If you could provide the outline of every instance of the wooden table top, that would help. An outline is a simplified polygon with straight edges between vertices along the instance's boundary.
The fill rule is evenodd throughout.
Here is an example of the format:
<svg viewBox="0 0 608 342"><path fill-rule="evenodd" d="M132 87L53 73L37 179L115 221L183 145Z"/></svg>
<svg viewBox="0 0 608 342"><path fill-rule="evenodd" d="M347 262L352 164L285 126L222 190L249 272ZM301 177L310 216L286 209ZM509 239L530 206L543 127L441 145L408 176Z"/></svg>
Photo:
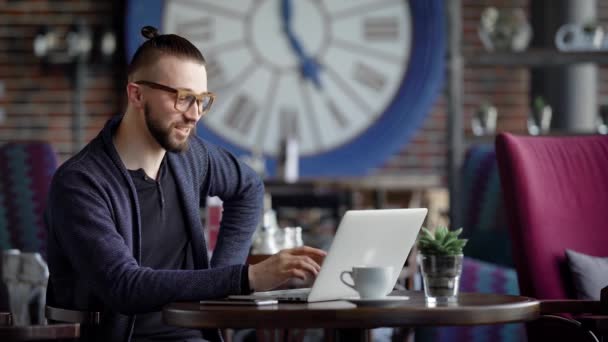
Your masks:
<svg viewBox="0 0 608 342"><path fill-rule="evenodd" d="M282 304L267 306L240 306L202 305L196 302L172 303L164 308L163 316L167 324L184 327L199 328L367 328L430 325L466 325L493 324L536 320L540 315L539 301L527 297L496 294L461 293L457 303L446 306L429 306L425 301L423 293L418 291L405 291L403 292L394 292L393 295L407 295L411 299L386 306L358 306L347 301L337 301L301 304Z"/></svg>
<svg viewBox="0 0 608 342"><path fill-rule="evenodd" d="M53 324L51 325L40 325L18 326L0 326L0 341L23 341L44 340L67 339L77 339L80 335L80 324Z"/></svg>

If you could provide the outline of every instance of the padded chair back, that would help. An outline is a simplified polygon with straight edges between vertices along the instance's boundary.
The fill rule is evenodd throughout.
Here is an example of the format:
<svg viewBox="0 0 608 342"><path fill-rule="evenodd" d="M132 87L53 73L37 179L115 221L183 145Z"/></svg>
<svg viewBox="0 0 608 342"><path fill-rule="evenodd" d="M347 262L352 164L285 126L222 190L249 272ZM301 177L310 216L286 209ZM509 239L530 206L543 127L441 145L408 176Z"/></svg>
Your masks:
<svg viewBox="0 0 608 342"><path fill-rule="evenodd" d="M39 252L46 260L46 231L43 219L43 213L46 205L47 195L52 176L57 167L57 160L55 152L47 142L13 142L0 146L0 251L7 249L19 249L25 252ZM4 284L0 280L0 311L9 310L8 294ZM0 262L0 275L2 272L2 267Z"/></svg>
<svg viewBox="0 0 608 342"><path fill-rule="evenodd" d="M510 237L506 221L494 146L490 144L475 144L468 149L463 162L462 173L462 188L463 236L470 239L463 253L469 257L507 267L514 267Z"/></svg>
<svg viewBox="0 0 608 342"><path fill-rule="evenodd" d="M496 150L509 227L511 232L514 257L521 294L541 299L557 299L574 298L572 287L566 270L564 253L567 248L591 255L606 255L608 243L608 136L535 137L500 134L496 141Z"/></svg>
<svg viewBox="0 0 608 342"><path fill-rule="evenodd" d="M15 248L27 252L39 252L46 260L46 232L43 219L43 213L46 205L47 195L52 176L57 167L57 156L49 143L35 141L37 142L18 142L10 143L0 146L0 250Z"/></svg>

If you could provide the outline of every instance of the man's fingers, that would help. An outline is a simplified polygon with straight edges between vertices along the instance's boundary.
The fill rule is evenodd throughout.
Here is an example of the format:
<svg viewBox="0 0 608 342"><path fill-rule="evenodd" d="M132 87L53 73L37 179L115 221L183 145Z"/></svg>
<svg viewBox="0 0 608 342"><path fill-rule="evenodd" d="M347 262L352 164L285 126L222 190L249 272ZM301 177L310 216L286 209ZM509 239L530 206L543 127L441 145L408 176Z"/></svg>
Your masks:
<svg viewBox="0 0 608 342"><path fill-rule="evenodd" d="M302 261L314 266L316 268L320 269L320 267L313 258L312 258L308 256L294 256L292 260L298 261Z"/></svg>
<svg viewBox="0 0 608 342"><path fill-rule="evenodd" d="M303 257L305 258L306 262L312 265L315 269L317 273L317 275L321 268L321 267L314 259L308 256Z"/></svg>
<svg viewBox="0 0 608 342"><path fill-rule="evenodd" d="M292 255L307 255L313 257L315 256L320 257L324 257L328 254L326 252L320 249L315 248L308 246L300 246L302 247L297 247L290 250Z"/></svg>
<svg viewBox="0 0 608 342"><path fill-rule="evenodd" d="M256 291L275 288L279 286L290 278L298 278L305 281L316 278L320 270L320 266L314 259L305 252L309 249L315 250L313 248L303 248L300 255L294 255L292 250L285 250L269 258L258 264L250 266L250 281L255 280L252 286Z"/></svg>
<svg viewBox="0 0 608 342"><path fill-rule="evenodd" d="M292 263L290 265L291 268L305 271L316 277L319 271L318 265L308 257L299 257L301 258L294 259Z"/></svg>
<svg viewBox="0 0 608 342"><path fill-rule="evenodd" d="M326 252L320 249L308 246L300 246L302 247L297 247L292 250L297 254L309 254L321 256L326 256L327 254Z"/></svg>
<svg viewBox="0 0 608 342"><path fill-rule="evenodd" d="M298 278L305 281L315 279L319 273L321 268L320 263L316 260L323 260L327 252L322 250L307 246L283 250L258 264L250 266L250 280L256 280L253 288L257 290L271 288L275 288L286 281L290 278Z"/></svg>
<svg viewBox="0 0 608 342"><path fill-rule="evenodd" d="M295 268L291 270L290 274L292 278L297 278L302 280L306 280L307 278L307 273L299 269L295 269Z"/></svg>

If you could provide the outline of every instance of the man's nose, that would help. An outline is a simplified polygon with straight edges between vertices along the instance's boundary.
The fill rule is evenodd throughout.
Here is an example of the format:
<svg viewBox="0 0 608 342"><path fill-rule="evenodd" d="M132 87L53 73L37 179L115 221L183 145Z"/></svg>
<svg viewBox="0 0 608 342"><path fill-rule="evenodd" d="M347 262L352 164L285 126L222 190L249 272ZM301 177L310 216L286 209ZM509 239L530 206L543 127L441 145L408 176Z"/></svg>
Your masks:
<svg viewBox="0 0 608 342"><path fill-rule="evenodd" d="M193 121L198 121L199 118L200 120L201 115L198 103L195 101L185 113L184 111L184 115L188 120Z"/></svg>

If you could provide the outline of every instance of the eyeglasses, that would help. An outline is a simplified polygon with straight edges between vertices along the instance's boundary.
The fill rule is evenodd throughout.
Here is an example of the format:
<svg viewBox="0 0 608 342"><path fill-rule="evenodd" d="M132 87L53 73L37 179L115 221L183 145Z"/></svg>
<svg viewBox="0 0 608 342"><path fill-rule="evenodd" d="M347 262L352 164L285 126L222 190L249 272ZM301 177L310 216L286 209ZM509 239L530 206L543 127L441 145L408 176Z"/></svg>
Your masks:
<svg viewBox="0 0 608 342"><path fill-rule="evenodd" d="M147 86L156 89L176 94L174 109L180 112L187 112L196 101L199 115L205 115L209 110L215 99L215 94L211 92L205 92L198 94L188 90L182 89L177 89L164 85L150 81L140 80L133 83Z"/></svg>

